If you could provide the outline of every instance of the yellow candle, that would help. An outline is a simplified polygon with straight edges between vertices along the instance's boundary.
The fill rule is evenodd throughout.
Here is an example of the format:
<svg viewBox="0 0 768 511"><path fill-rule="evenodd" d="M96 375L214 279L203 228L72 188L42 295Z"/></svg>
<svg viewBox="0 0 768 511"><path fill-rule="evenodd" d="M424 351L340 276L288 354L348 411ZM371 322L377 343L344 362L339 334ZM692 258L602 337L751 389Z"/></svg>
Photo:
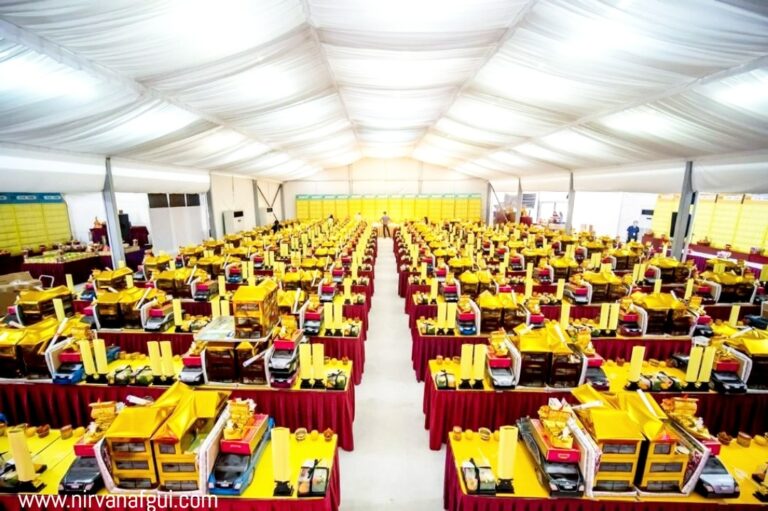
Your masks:
<svg viewBox="0 0 768 511"><path fill-rule="evenodd" d="M437 328L444 328L446 324L447 303L443 302L437 302Z"/></svg>
<svg viewBox="0 0 768 511"><path fill-rule="evenodd" d="M692 383L697 382L702 360L704 349L702 346L694 346L691 350L685 376L685 381Z"/></svg>
<svg viewBox="0 0 768 511"><path fill-rule="evenodd" d="M434 300L437 298L438 290L438 283L437 279L433 279L430 284L430 299Z"/></svg>
<svg viewBox="0 0 768 511"><path fill-rule="evenodd" d="M472 379L477 381L484 380L486 362L487 346L483 344L478 344L474 346L474 354L472 372Z"/></svg>
<svg viewBox="0 0 768 511"><path fill-rule="evenodd" d="M172 303L173 307L173 311L174 323L175 326L180 326L183 321L183 314L181 306L181 303L179 299L173 299Z"/></svg>
<svg viewBox="0 0 768 511"><path fill-rule="evenodd" d="M569 325L570 312L571 306L570 302L562 302L561 308L560 321L560 325L563 330L567 329Z"/></svg>
<svg viewBox="0 0 768 511"><path fill-rule="evenodd" d="M470 380L472 375L473 359L474 347L470 344L463 344L461 349L460 370L460 380Z"/></svg>
<svg viewBox="0 0 768 511"><path fill-rule="evenodd" d="M563 299L565 280L563 279L558 279L557 283L556 296L557 300L561 300Z"/></svg>
<svg viewBox="0 0 768 511"><path fill-rule="evenodd" d="M343 283L344 293L344 298L347 300L351 300L351 289L352 283L351 279L348 277L344 279Z"/></svg>
<svg viewBox="0 0 768 511"><path fill-rule="evenodd" d="M526 280L528 280L532 279L533 275L533 264L534 263L530 262L526 264Z"/></svg>
<svg viewBox="0 0 768 511"><path fill-rule="evenodd" d="M323 314L324 328L329 329L334 328L333 307L332 304L327 303L323 305Z"/></svg>
<svg viewBox="0 0 768 511"><path fill-rule="evenodd" d="M78 344L80 351L82 361L86 375L93 375L97 372L94 364L94 360L91 348L89 341L85 340L80 340Z"/></svg>
<svg viewBox="0 0 768 511"><path fill-rule="evenodd" d="M281 257L287 257L288 255L289 250L288 249L288 245L284 243L281 243L279 248Z"/></svg>
<svg viewBox="0 0 768 511"><path fill-rule="evenodd" d="M530 277L525 280L525 298L529 298L532 296L533 290L533 281Z"/></svg>
<svg viewBox="0 0 768 511"><path fill-rule="evenodd" d="M21 482L28 482L33 481L36 477L36 473L23 428L13 428L8 431L8 436L10 455L14 462L18 480Z"/></svg>
<svg viewBox="0 0 768 511"><path fill-rule="evenodd" d="M289 442L290 434L289 429L284 427L274 427L271 431L272 454L273 464L274 480L280 482L288 482L291 478L289 461L290 453L290 446Z"/></svg>
<svg viewBox="0 0 768 511"><path fill-rule="evenodd" d="M654 288L653 293L656 294L660 294L662 290L662 282L661 278L659 278L654 281Z"/></svg>
<svg viewBox="0 0 768 511"><path fill-rule="evenodd" d="M601 254L596 252L592 254L590 264L591 268L595 268L596 269L600 267Z"/></svg>
<svg viewBox="0 0 768 511"><path fill-rule="evenodd" d="M256 278L254 275L250 275L247 279L247 282L248 286L252 286L250 287L256 286Z"/></svg>
<svg viewBox="0 0 768 511"><path fill-rule="evenodd" d="M154 376L159 376L163 374L161 362L161 358L159 345L157 341L149 341L147 344L148 351L150 363L150 367L152 372Z"/></svg>
<svg viewBox="0 0 768 511"><path fill-rule="evenodd" d="M324 349L324 345L320 343L317 343L312 345L312 354L313 376L316 380L325 380L325 370Z"/></svg>
<svg viewBox="0 0 768 511"><path fill-rule="evenodd" d="M299 364L300 378L303 380L309 380L313 378L312 355L312 349L310 343L302 343L299 347Z"/></svg>
<svg viewBox="0 0 768 511"><path fill-rule="evenodd" d="M160 344L161 355L162 371L162 375L168 377L173 377L175 372L173 364L173 356L172 349L170 341L161 341Z"/></svg>
<svg viewBox="0 0 768 511"><path fill-rule="evenodd" d="M514 426L502 426L500 429L498 458L497 463L497 474L499 479L512 480L514 473L514 465L517 448L518 434L518 428Z"/></svg>
<svg viewBox="0 0 768 511"><path fill-rule="evenodd" d="M633 383L639 381L641 373L642 365L644 359L645 351L645 346L634 346L632 350L628 380Z"/></svg>
<svg viewBox="0 0 768 511"><path fill-rule="evenodd" d="M55 298L53 301L54 309L56 317L59 322L62 322L66 320L66 315L64 309L62 300L59 298Z"/></svg>
<svg viewBox="0 0 768 511"><path fill-rule="evenodd" d="M636 282L641 279L640 278L640 265L641 264L637 263L633 265L632 282Z"/></svg>
<svg viewBox="0 0 768 511"><path fill-rule="evenodd" d="M426 262L422 262L420 266L420 277L422 280L426 279L427 275L427 266Z"/></svg>
<svg viewBox="0 0 768 511"><path fill-rule="evenodd" d="M692 279L688 279L686 286L684 298L685 300L689 300L691 297L693 293L694 280Z"/></svg>
<svg viewBox="0 0 768 511"><path fill-rule="evenodd" d="M504 252L503 263L504 261L505 266L507 266L509 265L509 261L510 255L509 250L508 250Z"/></svg>
<svg viewBox="0 0 768 511"><path fill-rule="evenodd" d="M334 315L334 328L342 328L343 322L343 302L339 301L333 303Z"/></svg>
<svg viewBox="0 0 768 511"><path fill-rule="evenodd" d="M708 346L710 347L705 348L702 361L698 380L700 383L704 383L709 382L714 365L715 356L716 354L717 348L713 346Z"/></svg>
<svg viewBox="0 0 768 511"><path fill-rule="evenodd" d="M740 305L733 305L731 308L730 314L728 322L730 326L735 327L737 327L739 315L740 313Z"/></svg>
<svg viewBox="0 0 768 511"><path fill-rule="evenodd" d="M219 300L220 311L220 315L225 317L230 316L230 304L229 300L223 298Z"/></svg>
<svg viewBox="0 0 768 511"><path fill-rule="evenodd" d="M133 288L134 286L134 282L132 273L125 276L126 283L126 287L129 288Z"/></svg>
<svg viewBox="0 0 768 511"><path fill-rule="evenodd" d="M224 276L223 275L219 275L217 280L218 284L218 289L219 297L222 297L226 295L226 280Z"/></svg>
<svg viewBox="0 0 768 511"><path fill-rule="evenodd" d="M599 329L603 330L607 329L609 316L609 303L602 303L601 308L599 322Z"/></svg>
<svg viewBox="0 0 768 511"><path fill-rule="evenodd" d="M608 328L610 330L616 330L618 326L619 315L620 309L620 304L615 303L610 305L609 317Z"/></svg>
<svg viewBox="0 0 768 511"><path fill-rule="evenodd" d="M72 292L74 292L75 291L74 287L73 278L71 274L66 274L65 276L66 284L67 288Z"/></svg>
<svg viewBox="0 0 768 511"><path fill-rule="evenodd" d="M103 339L98 338L93 340L94 357L95 359L96 369L99 374L106 374L108 371L108 363L106 353L105 344Z"/></svg>
<svg viewBox="0 0 768 511"><path fill-rule="evenodd" d="M254 276L255 275L254 268L254 263L252 259L249 259L246 266L247 270L247 277L250 278Z"/></svg>

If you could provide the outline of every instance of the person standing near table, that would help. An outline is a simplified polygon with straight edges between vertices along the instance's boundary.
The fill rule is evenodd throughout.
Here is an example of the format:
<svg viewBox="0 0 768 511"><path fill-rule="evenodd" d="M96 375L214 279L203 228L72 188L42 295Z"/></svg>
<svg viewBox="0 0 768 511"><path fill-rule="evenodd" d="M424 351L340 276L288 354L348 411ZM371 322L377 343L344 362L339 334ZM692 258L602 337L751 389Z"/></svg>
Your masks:
<svg viewBox="0 0 768 511"><path fill-rule="evenodd" d="M638 242L639 230L638 221L634 221L632 225L627 228L627 242L632 241Z"/></svg>
<svg viewBox="0 0 768 511"><path fill-rule="evenodd" d="M389 225L390 218L385 210L382 217L381 216L382 230L382 236L385 237L389 237L391 236L388 223Z"/></svg>

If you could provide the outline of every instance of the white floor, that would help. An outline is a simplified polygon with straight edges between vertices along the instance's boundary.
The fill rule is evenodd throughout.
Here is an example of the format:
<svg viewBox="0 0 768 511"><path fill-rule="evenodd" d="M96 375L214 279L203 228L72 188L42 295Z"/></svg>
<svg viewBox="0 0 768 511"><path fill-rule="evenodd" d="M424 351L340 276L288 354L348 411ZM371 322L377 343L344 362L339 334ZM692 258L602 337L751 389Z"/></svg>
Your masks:
<svg viewBox="0 0 768 511"><path fill-rule="evenodd" d="M369 317L369 331L366 343L366 364L362 382L356 389L355 448L353 452L340 451L342 511L377 511L381 510L412 511L438 511L443 509L442 500L445 449L438 452L429 450L422 409L423 384L416 382L410 358L410 333L402 299L397 296L397 277L391 239L379 239L374 296Z"/></svg>

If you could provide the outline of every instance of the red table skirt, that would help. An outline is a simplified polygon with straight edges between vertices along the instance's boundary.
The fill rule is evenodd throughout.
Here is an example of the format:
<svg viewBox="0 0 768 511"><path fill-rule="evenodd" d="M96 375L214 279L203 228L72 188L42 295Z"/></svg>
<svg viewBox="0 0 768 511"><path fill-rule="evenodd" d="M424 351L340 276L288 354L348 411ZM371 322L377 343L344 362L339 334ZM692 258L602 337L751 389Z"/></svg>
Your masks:
<svg viewBox="0 0 768 511"><path fill-rule="evenodd" d="M150 341L170 341L172 346L173 355L180 355L186 352L193 342L193 334L187 333L155 333L136 331L125 332L113 331L105 331L103 330L98 332L98 336L104 340L106 345L117 345L124 351L131 353L147 353L146 343Z"/></svg>
<svg viewBox="0 0 768 511"><path fill-rule="evenodd" d="M28 271L34 278L38 278L42 275L54 276L54 286L66 285L66 274L71 274L75 284L81 283L87 281L91 273L94 268L100 269L101 265L101 258L97 255L83 259L61 263L23 263L21 267L21 271Z"/></svg>
<svg viewBox="0 0 768 511"><path fill-rule="evenodd" d="M657 511L661 509L668 511L720 511L735 510L738 506L721 504L716 501L703 504L699 503L678 501L659 502L595 500L587 499L543 499L504 497L474 496L466 495L462 491L454 455L449 445L446 452L445 474L444 481L444 509L451 511ZM761 506L747 505L738 507L739 510L748 509L765 509Z"/></svg>
<svg viewBox="0 0 768 511"><path fill-rule="evenodd" d="M5 414L11 424L26 422L32 424L50 424L53 428L65 425L84 426L91 422L89 404L98 401L124 401L128 395L145 396L156 398L167 389L163 387L110 386L85 384L73 385L42 383L5 383L0 386L0 411ZM264 388L232 389L232 397L251 398L256 402L258 411L272 416L278 425L288 427L292 430L302 427L321 431L330 428L338 434L340 447L348 451L354 449L353 426L355 411L355 398L354 385L349 385L346 391L302 390L289 390Z"/></svg>
<svg viewBox="0 0 768 511"><path fill-rule="evenodd" d="M401 297L405 297L409 278L414 275L417 275L417 273L408 271L400 271L398 278L398 295Z"/></svg>
<svg viewBox="0 0 768 511"><path fill-rule="evenodd" d="M365 361L365 343L363 338L359 337L355 338L343 337L326 337L314 336L309 338L311 343L322 343L324 346L324 354L329 357L339 359L346 357L353 362L353 366L352 380L355 385L361 384Z"/></svg>
<svg viewBox="0 0 768 511"><path fill-rule="evenodd" d="M497 392L466 390L437 390L432 379L425 381L423 408L425 415L425 429L429 429L429 442L431 450L439 450L454 426L477 431L481 427L496 429L503 425L513 424L519 417L536 416L539 407L546 404L549 398L570 398L570 392L563 390L518 389L513 391ZM695 394L699 401L698 414L704 419L704 423L714 434L724 430L733 436L742 431L752 434L763 434L768 428L768 394L719 395L715 393ZM653 397L660 403L663 398L683 395L679 393L653 393Z"/></svg>
<svg viewBox="0 0 768 511"><path fill-rule="evenodd" d="M254 499L232 498L221 496L216 500L185 501L185 504L197 504L194 509L206 511L338 511L341 502L339 456L335 452L328 490L324 498L297 499ZM24 510L35 511L62 511L66 510L83 511L134 511L136 507L107 506L113 503L106 499L100 508L94 501L90 507L74 506L70 504L80 502L74 501L70 497L63 506L55 504L23 507ZM10 511L23 511L17 495L0 495L0 509ZM155 501L157 509L168 511L178 509L189 509L189 506L183 508L179 507L180 502L174 498L169 506L160 506L161 503L166 503L166 497ZM147 505L150 501L140 501L143 505ZM127 504L132 503L128 499Z"/></svg>
<svg viewBox="0 0 768 511"><path fill-rule="evenodd" d="M410 307L409 314L409 326L413 329L416 325L416 320L420 318L435 318L437 315L437 306L434 304L414 304ZM585 318L592 319L599 317L601 308L600 305L572 305L570 314L570 318L579 319ZM546 319L559 320L560 316L560 305L541 305L541 310L542 314Z"/></svg>
<svg viewBox="0 0 768 511"><path fill-rule="evenodd" d="M423 381L429 373L428 362L440 355L450 358L461 354L461 344L488 344L488 335L474 336L448 336L434 335L422 336L415 327L412 331L412 362L413 368L416 374L417 381Z"/></svg>
<svg viewBox="0 0 768 511"><path fill-rule="evenodd" d="M412 284L410 283L406 285L405 294L405 302L404 309L405 313L410 315L412 311L416 306L413 300L413 295L419 292L429 293L430 289L429 285Z"/></svg>

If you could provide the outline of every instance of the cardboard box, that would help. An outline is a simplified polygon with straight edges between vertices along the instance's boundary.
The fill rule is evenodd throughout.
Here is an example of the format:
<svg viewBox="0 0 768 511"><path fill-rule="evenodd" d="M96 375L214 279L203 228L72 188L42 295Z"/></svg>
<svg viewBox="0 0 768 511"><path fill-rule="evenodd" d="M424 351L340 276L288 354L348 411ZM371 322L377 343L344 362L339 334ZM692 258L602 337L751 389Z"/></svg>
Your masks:
<svg viewBox="0 0 768 511"><path fill-rule="evenodd" d="M18 291L36 287L42 287L41 281L32 277L32 275L27 271L17 272L4 275L0 275L0 310L4 313L7 307L14 304L17 297Z"/></svg>

